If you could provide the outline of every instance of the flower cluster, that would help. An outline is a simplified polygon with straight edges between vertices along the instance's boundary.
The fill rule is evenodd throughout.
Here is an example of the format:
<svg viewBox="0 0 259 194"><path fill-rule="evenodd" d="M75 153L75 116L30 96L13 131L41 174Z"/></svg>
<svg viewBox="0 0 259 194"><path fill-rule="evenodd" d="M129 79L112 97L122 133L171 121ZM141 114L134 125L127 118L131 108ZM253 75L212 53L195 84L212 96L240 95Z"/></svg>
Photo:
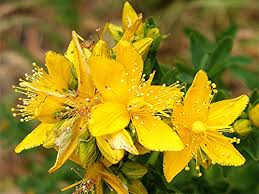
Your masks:
<svg viewBox="0 0 259 194"><path fill-rule="evenodd" d="M153 151L164 152L164 171L165 179L169 182L183 169L189 170L188 164L193 157L195 159L198 176L201 176L200 165L206 167L211 164L240 166L245 163L245 158L236 150L232 143L239 143L239 139L224 134L233 132L231 125L245 108L249 100L247 96L243 95L234 99L212 102L216 85L208 80L207 74L201 70L197 73L192 84L183 99L183 85L177 83L170 85L152 85L155 72L148 75L143 74L144 62L153 41L160 33L156 27L145 30L141 14L137 14L127 1L124 6L122 17L122 27L107 23L96 44L83 39L76 32L72 32L72 39L65 54L59 54L51 51L47 52L45 60L46 69L39 67L35 63L32 75L26 74L24 80L20 80L19 86L14 86L16 92L23 94L27 98L20 98L21 104L12 109L14 117L20 115L22 122L37 119L41 123L14 149L18 153L26 149L42 145L46 148L54 148L57 152L56 163L49 169L50 173L56 171L69 159L86 169L86 174L82 180L66 188L77 186L75 193L83 193L94 192L100 194L105 192L105 185L119 193L148 193L139 179L143 177L147 171L146 167L129 159ZM115 46L110 49L103 37L107 29L116 42ZM119 170L115 172L111 171L114 165L119 165Z"/></svg>

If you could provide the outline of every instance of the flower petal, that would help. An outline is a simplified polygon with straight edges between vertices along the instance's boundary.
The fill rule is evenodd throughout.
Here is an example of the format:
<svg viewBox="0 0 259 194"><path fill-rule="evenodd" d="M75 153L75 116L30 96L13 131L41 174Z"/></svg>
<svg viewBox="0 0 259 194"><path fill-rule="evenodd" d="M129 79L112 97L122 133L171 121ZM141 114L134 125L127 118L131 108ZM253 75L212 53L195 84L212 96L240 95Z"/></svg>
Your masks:
<svg viewBox="0 0 259 194"><path fill-rule="evenodd" d="M70 71L73 66L73 64L63 56L60 54L55 53L55 52L50 51L48 52L47 52L45 60L46 60L46 65L48 69L49 76L50 76L55 88L61 91L68 88L68 84L70 77L71 76Z"/></svg>
<svg viewBox="0 0 259 194"><path fill-rule="evenodd" d="M172 115L171 119L172 119L173 126L176 127L176 130L181 129L186 127L184 126L190 126L191 122L191 118L189 117L188 116L184 111L184 106L181 104L176 104L178 105L174 106Z"/></svg>
<svg viewBox="0 0 259 194"><path fill-rule="evenodd" d="M123 8L122 19L122 26L124 31L128 29L131 25L132 26L136 19L137 21L138 17L138 16L136 12L132 6L127 2L126 1ZM141 24L138 28L138 29L136 33L138 34L142 34L144 31L143 24Z"/></svg>
<svg viewBox="0 0 259 194"><path fill-rule="evenodd" d="M139 26L141 26L142 22L142 14L138 14L140 15L138 17L130 27L126 29L123 35L120 40L133 41L137 30L138 30Z"/></svg>
<svg viewBox="0 0 259 194"><path fill-rule="evenodd" d="M136 119L136 115L132 120L134 126L135 126L137 133L139 142L145 147L148 149L155 151L178 151L183 149L183 144L176 132L164 122L158 119L153 116L144 116L140 118Z"/></svg>
<svg viewBox="0 0 259 194"><path fill-rule="evenodd" d="M116 58L117 61L124 66L125 69L128 74L127 79L131 86L134 85L139 85L142 74L143 68L143 61L140 54L138 52L133 46L130 42L126 41L119 41L115 48Z"/></svg>
<svg viewBox="0 0 259 194"><path fill-rule="evenodd" d="M110 145L112 149L123 149L133 154L138 155L138 151L135 146L131 137L128 132L124 129L116 133L104 136L103 137L109 144Z"/></svg>
<svg viewBox="0 0 259 194"><path fill-rule="evenodd" d="M184 150L180 151L168 152L164 152L163 167L164 175L167 181L167 182L171 182L175 176L183 170L188 164L192 158L192 153L191 155L190 149L186 148Z"/></svg>
<svg viewBox="0 0 259 194"><path fill-rule="evenodd" d="M17 153L20 153L21 151L42 145L47 137L48 132L51 130L54 125L55 124L42 123L36 127L32 132L23 139L15 149L16 154Z"/></svg>
<svg viewBox="0 0 259 194"><path fill-rule="evenodd" d="M108 102L106 103L97 105L95 109L92 112L91 119L90 117L89 123L89 127L90 133L94 136L100 136L115 133L126 127L129 123L130 117L125 105L117 103Z"/></svg>
<svg viewBox="0 0 259 194"><path fill-rule="evenodd" d="M119 162L124 156L124 150L122 149L113 149L103 136L99 136L101 137L96 137L96 142L98 147L102 154L110 163L115 164Z"/></svg>
<svg viewBox="0 0 259 194"><path fill-rule="evenodd" d="M96 57L91 57L89 61L91 72L94 82L97 88L100 92L105 100L109 100L124 101L128 98L129 89L130 87L127 82L127 77L126 72L123 66L123 65L112 59L107 59L109 58L98 56L94 56Z"/></svg>
<svg viewBox="0 0 259 194"><path fill-rule="evenodd" d="M76 72L78 80L78 87L79 95L83 96L84 97L90 97L94 95L95 91L90 75L90 70L87 61L89 57L84 54L87 52L84 52L80 44L78 39L78 35L73 30L72 35L72 39L65 55L74 65Z"/></svg>
<svg viewBox="0 0 259 194"><path fill-rule="evenodd" d="M55 113L63 109L64 108L64 104L60 102L60 99L50 96L39 96L34 100L30 101L30 104L25 108L34 110L34 115L39 121L47 123L52 123L57 121L57 119L55 117Z"/></svg>
<svg viewBox="0 0 259 194"><path fill-rule="evenodd" d="M208 78L207 74L204 71L200 70L196 75L193 82L191 86L186 94L184 101L185 113L190 115L194 121L197 120L201 121L205 121L207 118L207 112L212 96L210 95L212 91L211 92L211 87Z"/></svg>
<svg viewBox="0 0 259 194"><path fill-rule="evenodd" d="M243 95L233 99L225 100L217 102L211 104L209 108L209 114L208 118L207 125L212 126L227 126L232 124L239 115L240 115L247 105L249 101L249 98L245 95Z"/></svg>
<svg viewBox="0 0 259 194"><path fill-rule="evenodd" d="M227 166L231 165L236 166L240 166L244 164L245 163L245 159L229 141L227 138L220 134L216 132L208 132L207 137L201 146L202 150L207 154L212 161L217 163L221 165L225 165Z"/></svg>
<svg viewBox="0 0 259 194"><path fill-rule="evenodd" d="M67 161L74 151L78 145L79 139L83 131L86 127L86 124L85 119L77 119L79 120L75 120L73 124L71 134L66 134L66 131L64 131L60 138L60 143L58 151L58 154L54 166L50 168L48 172L51 173L52 173L58 169Z"/></svg>
<svg viewBox="0 0 259 194"><path fill-rule="evenodd" d="M138 40L133 43L134 48L135 48L142 57L144 60L147 55L152 44L153 40L152 38L144 38L139 40Z"/></svg>
<svg viewBox="0 0 259 194"><path fill-rule="evenodd" d="M91 57L96 56L100 56L108 58L111 58L110 52L110 48L109 50L107 43L104 40L100 39L96 44L94 47L92 52Z"/></svg>
<svg viewBox="0 0 259 194"><path fill-rule="evenodd" d="M177 102L181 102L181 100L183 96L183 94L177 86L170 86L166 87L162 86L148 85L150 86L146 86L142 87L140 91L144 94L144 101L148 103L153 106L154 109L159 110L171 109Z"/></svg>

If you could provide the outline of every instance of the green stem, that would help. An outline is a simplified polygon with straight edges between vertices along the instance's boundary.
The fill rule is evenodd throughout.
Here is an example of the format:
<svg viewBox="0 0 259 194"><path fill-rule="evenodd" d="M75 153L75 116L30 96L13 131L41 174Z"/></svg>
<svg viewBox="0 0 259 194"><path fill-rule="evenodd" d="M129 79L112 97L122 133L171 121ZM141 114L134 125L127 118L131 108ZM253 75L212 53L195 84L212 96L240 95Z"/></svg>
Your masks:
<svg viewBox="0 0 259 194"><path fill-rule="evenodd" d="M156 166L155 165L158 159L160 152L152 152L147 162L146 161L146 165Z"/></svg>

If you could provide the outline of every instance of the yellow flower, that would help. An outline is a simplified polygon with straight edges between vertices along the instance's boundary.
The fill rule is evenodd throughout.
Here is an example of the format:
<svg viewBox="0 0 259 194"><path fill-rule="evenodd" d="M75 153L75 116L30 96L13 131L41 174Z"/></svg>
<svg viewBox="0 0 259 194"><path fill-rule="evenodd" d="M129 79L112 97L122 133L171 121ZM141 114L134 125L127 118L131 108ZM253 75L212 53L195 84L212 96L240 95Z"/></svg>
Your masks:
<svg viewBox="0 0 259 194"><path fill-rule="evenodd" d="M200 166L198 165L205 165L210 159L212 163L217 163L221 165L234 166L239 166L245 163L245 159L235 148L232 144L234 142L239 142L240 140L236 138L230 138L223 135L222 132L233 132L233 128L230 126L245 108L249 100L247 96L245 95L232 99L211 103L212 97L212 91L216 92L214 83L209 82L207 75L204 71L199 71L196 75L194 80L183 101L183 105L179 105L174 108L172 116L172 122L175 128L185 145L184 150L176 152L164 152L164 174L168 183L184 168L189 169L188 164L192 158L196 158L196 168L198 171L198 176L202 176L199 170Z"/></svg>
<svg viewBox="0 0 259 194"><path fill-rule="evenodd" d="M113 39L117 41L122 40L130 41L132 42L134 47L138 50L139 54L144 58L145 58L153 41L153 38L155 38L154 33L149 33L149 31L145 37L144 36L144 25L142 21L142 14L138 15L131 5L127 2L126 1L123 8L122 19L122 27L109 23L108 25L108 29ZM151 30L157 34L159 34L159 29L155 28Z"/></svg>
<svg viewBox="0 0 259 194"><path fill-rule="evenodd" d="M67 187L62 189L62 191L64 191L74 187L77 186L77 190L73 193L89 193L104 194L103 183L104 181L108 186L119 194L128 194L128 189L126 185L115 175L108 171L103 164L99 162L100 163L95 163L90 166L87 170L83 180L77 182Z"/></svg>
<svg viewBox="0 0 259 194"><path fill-rule="evenodd" d="M20 80L20 87L15 87L16 91L28 96L24 99L20 99L23 105L17 105L18 109L13 109L14 116L19 115L23 117L20 121L28 121L32 119L37 119L42 122L16 147L15 151L19 153L23 150L42 145L47 148L52 147L57 148L58 153L55 165L48 172L53 172L62 166L69 157L79 163L81 161L73 154L78 145L80 137L87 130L87 124L90 113L91 107L99 102L99 99L95 92L95 87L93 86L87 61L89 57L86 50L81 47L77 34L73 31L73 37L65 56L52 52L46 53L46 64L48 72L36 65L32 75L26 75L26 80Z"/></svg>
<svg viewBox="0 0 259 194"><path fill-rule="evenodd" d="M167 86L155 86L151 84L154 74L151 75L149 79L145 81L144 74L142 78L143 65L143 61L141 57L129 42L125 41L119 41L115 48L116 59L113 59L109 56L105 56L101 55L90 58L89 63L92 76L95 84L102 97L103 103L95 106L92 111L91 117L89 121L89 127L90 133L98 139L102 139L111 136L123 137L125 133L130 138L127 131L124 129L131 121L135 127L139 142L144 146L151 150L166 151L181 150L183 145L180 139L177 135L168 125L161 121L160 116L168 116L165 110L172 107L175 103L180 101L182 97L182 93L177 85ZM133 154L135 149L131 143L122 147ZM123 143L122 138L119 138ZM115 145L116 141L112 144Z"/></svg>

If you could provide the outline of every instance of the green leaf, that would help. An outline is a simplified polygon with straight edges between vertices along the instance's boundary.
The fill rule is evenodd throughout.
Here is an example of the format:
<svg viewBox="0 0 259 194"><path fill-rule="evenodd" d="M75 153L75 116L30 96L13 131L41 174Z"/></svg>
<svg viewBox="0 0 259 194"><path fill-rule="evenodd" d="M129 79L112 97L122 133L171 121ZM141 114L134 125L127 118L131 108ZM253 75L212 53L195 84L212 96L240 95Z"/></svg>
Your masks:
<svg viewBox="0 0 259 194"><path fill-rule="evenodd" d="M259 161L259 130L258 128L254 128L254 129L249 135L247 138L241 141L241 145L239 145L243 148L242 149L246 151L254 160Z"/></svg>
<svg viewBox="0 0 259 194"><path fill-rule="evenodd" d="M219 41L211 56L207 67L209 76L212 77L222 70L224 70L225 66L224 63L228 56L229 56L233 46L233 40L230 38L226 38Z"/></svg>
<svg viewBox="0 0 259 194"><path fill-rule="evenodd" d="M194 33L192 33L190 37L190 47L192 55L192 63L195 69L198 70L200 69L200 65L203 57L205 55L205 51L202 49L201 45L202 43Z"/></svg>
<svg viewBox="0 0 259 194"><path fill-rule="evenodd" d="M231 97L230 92L227 90L220 89L216 94L213 99L213 102L215 102L227 99Z"/></svg>
<svg viewBox="0 0 259 194"><path fill-rule="evenodd" d="M250 99L250 103L254 106L258 103L259 97L259 92L258 88L257 88L253 90L251 96L250 94L250 98L248 99Z"/></svg>
<svg viewBox="0 0 259 194"><path fill-rule="evenodd" d="M196 70L203 69L207 60L204 59L208 58L208 52L209 54L213 47L213 46L211 42L204 36L201 33L190 28L186 28L185 31L185 32L188 38L189 36L190 42L190 49L192 57L192 63L195 69Z"/></svg>
<svg viewBox="0 0 259 194"><path fill-rule="evenodd" d="M253 60L249 57L247 56L243 56L239 55L241 56L230 56L227 60L226 65L227 67L234 66L244 66L251 63L252 61Z"/></svg>
<svg viewBox="0 0 259 194"><path fill-rule="evenodd" d="M230 71L236 75L238 77L244 81L245 81L245 82L250 89L253 89L258 87L259 73L259 71L255 72L247 71L249 70L244 70L243 68L239 67L233 67L235 68L231 68Z"/></svg>
<svg viewBox="0 0 259 194"><path fill-rule="evenodd" d="M163 70L163 75L160 82L161 84L165 84L164 83L168 85L172 84L177 81L176 77L177 73L177 70L176 69L172 69L165 65L161 65L160 67L162 72Z"/></svg>
<svg viewBox="0 0 259 194"><path fill-rule="evenodd" d="M145 23L144 26L144 38L146 36L150 28L151 29L156 27L155 22L153 18L148 18Z"/></svg>
<svg viewBox="0 0 259 194"><path fill-rule="evenodd" d="M237 25L233 24L229 26L226 30L219 34L217 38L217 42L222 40L228 37L234 39L238 30L238 29Z"/></svg>

